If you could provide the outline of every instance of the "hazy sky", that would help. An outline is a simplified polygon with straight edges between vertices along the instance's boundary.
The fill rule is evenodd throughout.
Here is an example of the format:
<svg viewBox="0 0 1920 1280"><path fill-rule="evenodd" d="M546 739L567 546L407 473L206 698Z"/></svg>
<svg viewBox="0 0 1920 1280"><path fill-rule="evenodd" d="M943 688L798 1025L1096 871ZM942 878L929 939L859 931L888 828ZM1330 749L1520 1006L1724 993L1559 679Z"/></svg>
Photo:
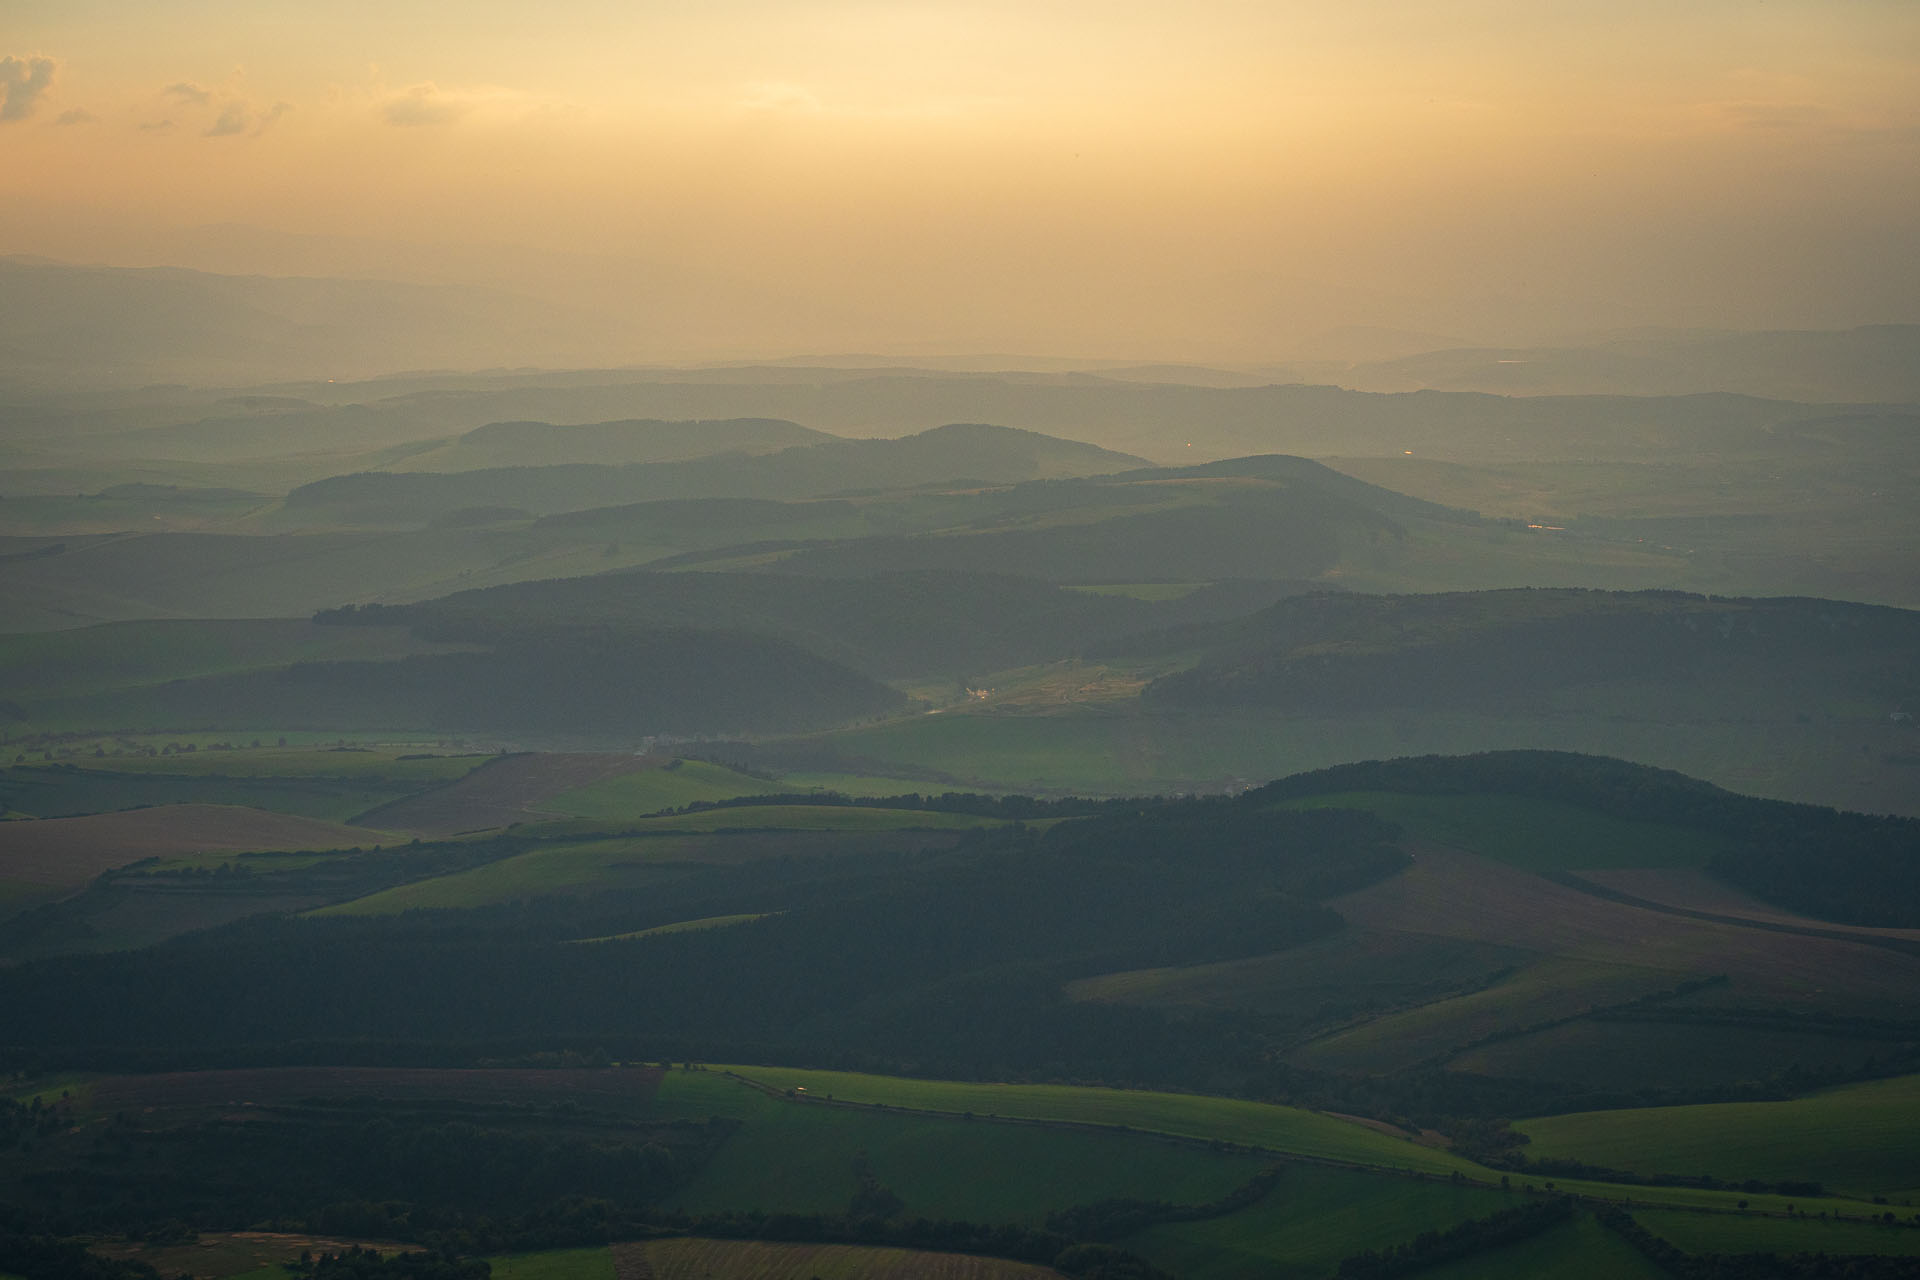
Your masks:
<svg viewBox="0 0 1920 1280"><path fill-rule="evenodd" d="M687 345L798 351L848 346L1254 359L1281 356L1315 332L1351 324L1396 325L1484 340L1639 323L1768 328L1920 319L1920 4L1912 0L1216 0L993 3L563 0L0 0L0 159L10 180L0 220L0 252L289 273L342 272L486 280L597 308L685 314Z"/></svg>

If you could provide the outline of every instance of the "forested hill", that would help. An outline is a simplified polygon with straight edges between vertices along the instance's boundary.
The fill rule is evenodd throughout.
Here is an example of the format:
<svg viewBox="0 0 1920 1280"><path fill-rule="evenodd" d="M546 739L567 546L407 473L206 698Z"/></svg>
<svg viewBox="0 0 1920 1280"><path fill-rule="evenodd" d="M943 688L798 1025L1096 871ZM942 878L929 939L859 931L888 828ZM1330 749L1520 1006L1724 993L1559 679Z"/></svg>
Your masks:
<svg viewBox="0 0 1920 1280"><path fill-rule="evenodd" d="M1319 901L1393 875L1409 863L1382 820L1351 811L1258 814L1246 804L1152 801L1150 813L1064 824L1045 834L1018 828L984 829L946 853L768 859L751 866L688 866L645 889L648 910L698 914L706 903L731 899L764 916L736 927L576 944L585 915L623 905L606 898L473 915L468 922L401 917L260 919L131 955L61 958L0 971L0 1053L61 1044L94 1053L132 1047L188 1049L363 1039L468 1046L485 1040L584 1035L707 1045L802 1046L815 1056L893 1055L975 1073L1065 1063L1124 1077L1138 1061L1179 1062L1183 1035L1158 1017L1066 1003L1058 989L1064 979L1118 969L1269 954L1339 931L1342 921Z"/></svg>
<svg viewBox="0 0 1920 1280"><path fill-rule="evenodd" d="M1142 459L1034 432L978 424L956 424L893 440L834 440L755 455L729 455L623 466L583 464L528 467L498 467L456 472L364 472L313 482L287 494L282 524L413 527L462 508L504 506L544 514L668 498L800 498L863 490L904 488L940 483L1002 484L1059 476L1103 474L1138 467Z"/></svg>
<svg viewBox="0 0 1920 1280"><path fill-rule="evenodd" d="M1146 690L1149 701L1168 708L1248 705L1288 708L1479 705L1535 697L1557 689L1619 680L1723 679L1760 670L1782 685L1809 682L1883 700L1891 713L1920 688L1920 613L1884 607L1797 598L1726 599L1680 593L1522 589L1505 591L1398 596L1320 593L1290 597L1251 617L1214 627L1175 631L1144 644L1148 651L1198 650L1207 655L1192 669L1163 677ZM1762 685L1751 697L1771 697L1778 689Z"/></svg>
<svg viewBox="0 0 1920 1280"><path fill-rule="evenodd" d="M811 579L785 575L635 572L530 582L457 594L421 604L334 610L316 616L321 623L411 626L420 637L483 643L558 626L593 626L619 630L670 627L725 628L777 635L880 675L977 673L1069 655L1101 637L1160 624L1161 619L1191 615L1204 601L1169 607L1126 597L1079 592L1004 574L904 572L859 579Z"/></svg>
<svg viewBox="0 0 1920 1280"><path fill-rule="evenodd" d="M501 637L480 651L415 655L394 661L304 662L270 670L183 680L101 700L100 715L118 714L120 723L158 723L190 729L223 730L273 725L327 731L360 731L371 725L393 730L535 734L570 739L586 736L632 743L657 734L697 735L818 729L902 709L906 698L862 674L775 637L731 631L658 628L611 633L589 628L548 627L538 632Z"/></svg>
<svg viewBox="0 0 1920 1280"><path fill-rule="evenodd" d="M1428 756L1342 765L1289 777L1247 793L1248 803L1259 803L1360 792L1392 792L1442 796L1507 795L1562 803L1621 819L1667 823L1721 836L1728 846L1709 863L1712 874L1763 899L1817 918L1864 926L1920 927L1920 819L1868 815L1740 795L1679 773L1596 756L1550 751L1504 751L1465 756Z"/></svg>
<svg viewBox="0 0 1920 1280"><path fill-rule="evenodd" d="M749 554L767 571L827 576L860 576L907 570L1018 574L1061 583L1212 582L1229 579L1302 581L1326 573L1356 552L1390 556L1416 528L1450 540L1478 522L1477 517L1361 482L1305 459L1276 455L1182 468L1133 470L1114 475L1039 481L982 491L893 496L863 504L860 536L723 543L718 538L663 565L723 564Z"/></svg>
<svg viewBox="0 0 1920 1280"><path fill-rule="evenodd" d="M782 419L745 418L696 421L640 419L561 425L537 421L501 421L477 427L439 448L407 457L404 470L453 472L495 467L518 467L579 463L617 465L678 461L723 454L762 454L797 446L828 442L838 438Z"/></svg>

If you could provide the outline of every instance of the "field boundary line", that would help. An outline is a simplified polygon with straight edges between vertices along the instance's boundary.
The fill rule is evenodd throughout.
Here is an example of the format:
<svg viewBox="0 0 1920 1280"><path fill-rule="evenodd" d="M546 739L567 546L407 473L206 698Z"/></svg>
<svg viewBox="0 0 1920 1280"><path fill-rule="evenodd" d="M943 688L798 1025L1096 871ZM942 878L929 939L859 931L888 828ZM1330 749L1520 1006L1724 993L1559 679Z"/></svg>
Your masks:
<svg viewBox="0 0 1920 1280"><path fill-rule="evenodd" d="M826 1097L812 1092L796 1093L724 1068L720 1075L778 1101L863 1111L1082 1132L1130 1134L1185 1147L1258 1156L1280 1162L1347 1170L1439 1183L1453 1183L1529 1196L1564 1195L1589 1205L1628 1209L1673 1209L1712 1215L1794 1219L1794 1215L1761 1208L1741 1208L1667 1200L1658 1194L1667 1190L1698 1190L1651 1185L1610 1183L1599 1179L1551 1177L1522 1170L1508 1173L1475 1165L1486 1177L1476 1177L1463 1172L1445 1174L1291 1151L1285 1149L1119 1124L1040 1117L1006 1116ZM1582 1182L1619 1191L1618 1197L1563 1187L1566 1181ZM1843 1201L1847 1197L1818 1197Z"/></svg>
<svg viewBox="0 0 1920 1280"><path fill-rule="evenodd" d="M1004 1115L832 1098L810 1092L800 1094L726 1069L720 1074L778 1101L864 1111L1085 1132L1129 1134L1177 1145L1221 1152L1269 1157L1277 1160L1336 1168L1397 1175L1425 1181L1452 1182L1454 1175L1315 1155L1231 1140L1114 1123L1046 1117ZM1497 1183L1481 1182L1462 1173L1459 1177L1469 1185L1497 1187Z"/></svg>
<svg viewBox="0 0 1920 1280"><path fill-rule="evenodd" d="M1542 877L1597 898L1655 912L1722 925L1878 947L1920 957L1920 942L1881 935L1727 915L1660 903L1587 880L1572 871L1555 870L1536 873Z"/></svg>

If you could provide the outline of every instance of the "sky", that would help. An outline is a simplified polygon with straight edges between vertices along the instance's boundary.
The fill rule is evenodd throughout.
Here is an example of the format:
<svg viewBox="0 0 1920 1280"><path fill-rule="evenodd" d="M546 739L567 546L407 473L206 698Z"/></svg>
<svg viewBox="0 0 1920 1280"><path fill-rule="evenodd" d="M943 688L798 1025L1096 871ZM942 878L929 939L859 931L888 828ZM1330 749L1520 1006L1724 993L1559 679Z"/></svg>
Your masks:
<svg viewBox="0 0 1920 1280"><path fill-rule="evenodd" d="M96 263L475 283L526 294L587 321L632 322L634 357L841 350L1007 351L1128 358L1283 360L1352 325L1476 342L1530 342L1635 326L1778 328L1920 320L1920 5L1908 0L1352 0L1105 0L830 3L765 0L461 0L0 0L0 251Z"/></svg>

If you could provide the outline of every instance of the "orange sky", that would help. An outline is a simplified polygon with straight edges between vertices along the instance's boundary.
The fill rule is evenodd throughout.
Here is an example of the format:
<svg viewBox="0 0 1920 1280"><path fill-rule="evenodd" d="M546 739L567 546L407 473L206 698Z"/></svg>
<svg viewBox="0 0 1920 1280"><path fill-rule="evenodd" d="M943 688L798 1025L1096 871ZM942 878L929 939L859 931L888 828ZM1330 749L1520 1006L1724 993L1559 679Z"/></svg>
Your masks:
<svg viewBox="0 0 1920 1280"><path fill-rule="evenodd" d="M696 3L209 0L5 0L0 39L0 156L12 181L0 220L0 250L110 263L478 281L536 293L595 314L626 307L686 307L687 351L989 350L1228 359L1280 358L1321 331L1349 324L1398 326L1483 341L1634 324L1764 327L1920 320L1920 5L1907 0L1692 0L1687 4L1450 0L977 3Z"/></svg>

